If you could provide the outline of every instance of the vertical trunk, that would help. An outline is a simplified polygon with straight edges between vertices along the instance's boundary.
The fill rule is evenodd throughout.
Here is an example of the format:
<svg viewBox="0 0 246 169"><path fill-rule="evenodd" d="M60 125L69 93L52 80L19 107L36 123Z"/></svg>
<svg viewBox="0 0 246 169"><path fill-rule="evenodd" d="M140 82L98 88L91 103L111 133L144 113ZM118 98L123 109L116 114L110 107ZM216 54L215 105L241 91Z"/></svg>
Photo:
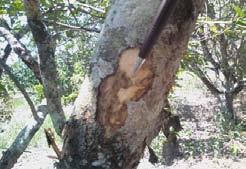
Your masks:
<svg viewBox="0 0 246 169"><path fill-rule="evenodd" d="M178 142L176 133L170 133L169 137L167 137L167 141L164 143L163 144L163 149L162 153L163 159L164 164L169 166L173 164L174 159L178 157L180 154L179 148L179 144Z"/></svg>
<svg viewBox="0 0 246 169"><path fill-rule="evenodd" d="M179 146L177 135L177 133L183 129L180 123L180 120L178 116L176 115L171 115L171 112L170 112L166 110L162 110L165 111L165 117L163 125L162 130L167 139L167 141L163 143L163 147L162 151L163 161L165 165L170 165L173 163L174 159L178 157L180 155Z"/></svg>
<svg viewBox="0 0 246 169"><path fill-rule="evenodd" d="M48 31L46 26L43 22L41 16L39 1L37 0L24 0L24 4L28 23L33 35L33 37L37 46L39 55L39 63L41 76L43 84L45 97L47 100L47 104L53 124L57 133L60 135L65 123L65 116L62 108L61 101L61 97L59 93L58 86L58 75L56 67L55 58L55 42L52 38Z"/></svg>
<svg viewBox="0 0 246 169"><path fill-rule="evenodd" d="M167 26L163 31L157 43L147 59L137 73L134 73L134 66L138 53L138 48L143 41L149 26L157 11L160 1L140 0L115 0L107 18L99 40L95 55L92 61L91 71L85 79L81 87L80 94L76 101L73 115L65 126L64 133L63 158L58 165L61 168L69 168L73 169L86 168L90 169L94 168L113 169L132 169L136 168L145 148L158 133L163 124L163 116L161 109L166 106L165 100L174 81L176 72L180 62L181 57L185 52L190 34L194 28L195 20L203 5L203 0L189 0L179 1L174 13L171 17Z"/></svg>
<svg viewBox="0 0 246 169"><path fill-rule="evenodd" d="M225 96L225 98L226 108L228 120L229 120L233 123L236 122L236 117L234 113L233 103L234 97L232 93L233 92L229 92L227 93L226 91Z"/></svg>

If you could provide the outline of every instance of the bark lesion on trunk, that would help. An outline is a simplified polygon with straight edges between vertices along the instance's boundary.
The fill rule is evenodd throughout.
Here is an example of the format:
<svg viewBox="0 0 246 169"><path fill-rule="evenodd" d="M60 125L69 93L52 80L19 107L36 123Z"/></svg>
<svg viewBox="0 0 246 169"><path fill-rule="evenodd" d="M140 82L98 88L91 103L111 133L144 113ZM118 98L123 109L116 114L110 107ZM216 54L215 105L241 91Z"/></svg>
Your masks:
<svg viewBox="0 0 246 169"><path fill-rule="evenodd" d="M103 124L105 131L105 136L107 137L112 136L117 129L124 125L128 115L127 108L127 103L130 101L138 101L150 88L153 82L154 75L153 71L152 62L151 60L147 60L137 72L134 72L134 65L138 56L139 48L130 48L125 50L124 50L120 56L119 63L118 67L115 73L105 78L102 82L99 88L98 102L97 109L97 119L102 126Z"/></svg>
<svg viewBox="0 0 246 169"><path fill-rule="evenodd" d="M174 82L175 76L180 60L186 49L189 37L195 22L191 15L192 9L184 4L187 2L195 2L195 8L201 9L202 0L180 2L177 11L182 5L190 9L182 8L184 11L178 13L179 17L172 16L168 24L168 28L163 31L151 54L144 63L139 71L134 74L133 71L135 61L138 55L138 45L142 43L143 36L146 32L148 25L150 25L149 18L153 18L160 1L143 1L149 5L145 5L141 0L136 0L126 1L120 0L115 2L107 18L103 29L100 38L88 77L84 81L81 87L79 96L75 103L74 113L67 124L63 146L64 157L59 164L67 163L69 167L74 169L81 168L99 168L110 169L114 168L125 169L132 169L136 168L145 148L159 132L163 124L163 116L160 112L165 105L165 100ZM117 15L113 12L117 9ZM181 16L185 14L185 18Z"/></svg>

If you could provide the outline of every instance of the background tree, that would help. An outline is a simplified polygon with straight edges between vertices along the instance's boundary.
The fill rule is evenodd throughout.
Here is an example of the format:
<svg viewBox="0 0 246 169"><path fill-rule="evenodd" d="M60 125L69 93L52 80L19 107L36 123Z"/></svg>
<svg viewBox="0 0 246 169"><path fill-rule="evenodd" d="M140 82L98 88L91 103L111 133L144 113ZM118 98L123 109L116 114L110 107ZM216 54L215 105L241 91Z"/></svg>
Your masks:
<svg viewBox="0 0 246 169"><path fill-rule="evenodd" d="M99 33L109 2L105 1L96 2L92 1L86 4L82 1L78 1L71 3L68 1L41 1L42 18L49 29L50 39L55 52L56 42L58 45L59 53L60 57L53 58L54 62L58 60L59 65L58 72L61 78L57 78L56 86L57 86L59 95L63 96L63 100L66 102L71 102L77 95L78 86L73 84L82 80L82 77L77 78L79 74L83 76L83 75L86 70L88 61L86 61L92 50L96 37L94 33ZM30 70L26 69L21 62L15 62L15 66L13 70L16 74L17 78L21 80L25 86L30 91L38 92L39 97L44 95L39 91L44 91L45 93L49 93L45 87L39 87L38 82L44 85L40 75L39 66L43 64L38 62L37 51L35 48L35 43L29 34L31 33L26 21L23 2L20 0L15 1L1 1L1 11L2 15L1 20L1 26L0 32L3 38L2 40L6 45L6 51L3 56L5 63L10 55L13 59L13 53L7 52L13 50ZM59 122L58 118L65 118L57 116L54 110L52 112L55 127L57 132L59 133ZM72 80L64 78L68 67L69 69L67 76L71 77ZM59 63L65 63L66 58L70 58L69 64L67 65ZM84 65L80 69L79 65L80 63ZM9 85L3 81L3 86ZM35 50L28 50L28 47ZM61 109L56 111L61 113ZM75 43L76 41L80 41L80 43ZM85 44L88 40L90 43ZM82 54L82 57L77 57ZM55 74L54 77L52 79L56 78ZM33 73L36 78L33 77ZM84 50L79 50L83 48Z"/></svg>
<svg viewBox="0 0 246 169"><path fill-rule="evenodd" d="M246 40L245 38L246 12L244 8L246 2L241 0L231 1L223 0L218 3L215 1L207 1L205 10L201 17L201 22L198 22L197 27L192 40L189 45L189 51L182 64L190 71L196 74L211 92L217 97L222 98L224 104L226 108L224 116L232 122L236 120L236 115L233 108L233 100L241 90L245 87L246 69Z"/></svg>
<svg viewBox="0 0 246 169"><path fill-rule="evenodd" d="M34 10L35 20L30 19L28 10L36 2L30 1L25 4L24 1L19 0L15 1L1 1L0 9L1 15L0 30L1 40L6 46L2 54L1 63L1 75L3 67L6 73L7 69L12 80L15 79L15 83L24 94L30 104L35 120L33 120L23 128L9 149L4 153L0 162L0 168L11 168L25 149L36 132L42 124L46 114L49 113L53 122L54 127L59 135L65 122L65 116L62 108L61 99L62 94L66 95L77 90L76 86L70 92L66 86L63 91L59 86L64 79L59 79L56 63L58 59L55 56L57 44L62 44L59 51L66 51L77 36L82 42L91 39L92 42L85 45L81 43L72 46L74 48L68 51L72 54L80 54L81 44L85 50L84 59L89 54L93 45L93 39L91 34L95 33L99 33L101 24L103 20L108 3L108 1L90 2L92 4L86 4L82 1L78 1L71 4L70 1L41 1L37 11ZM25 88L30 87L29 83L32 87L27 89L31 91L36 89L40 92L44 91L44 96L47 101L47 107L42 105L35 108ZM30 70L23 66L22 62L11 61L16 65L13 72L6 64L9 58L13 56L12 50ZM86 66L81 66L82 68L75 68L73 76L79 75L85 71ZM77 59L72 63L72 67L85 62ZM67 44L67 49L60 49ZM59 74L62 75L63 71L61 67ZM5 88L6 81L2 81ZM23 83L19 84L18 79ZM97 7L93 8L94 3ZM35 76L36 80L31 79ZM31 35L31 31L33 34L33 39ZM72 83L67 85L73 86ZM37 115L41 110L41 114ZM24 12L27 8L27 13ZM40 97L43 95L39 93ZM27 20L25 19L27 15Z"/></svg>

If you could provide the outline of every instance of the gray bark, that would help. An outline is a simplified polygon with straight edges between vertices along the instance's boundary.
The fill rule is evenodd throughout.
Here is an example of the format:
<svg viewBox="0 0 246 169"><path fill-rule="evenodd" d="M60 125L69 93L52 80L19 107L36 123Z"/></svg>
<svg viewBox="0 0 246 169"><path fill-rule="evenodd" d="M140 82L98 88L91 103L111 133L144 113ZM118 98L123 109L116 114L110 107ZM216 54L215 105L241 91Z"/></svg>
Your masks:
<svg viewBox="0 0 246 169"><path fill-rule="evenodd" d="M0 68L3 68L10 78L15 84L18 89L20 90L28 104L30 108L33 115L34 119L38 120L39 118L35 109L35 107L31 99L25 89L19 82L16 78L14 74L11 71L10 67L4 63L5 62L0 59Z"/></svg>
<svg viewBox="0 0 246 169"><path fill-rule="evenodd" d="M12 49L10 45L9 44L5 47L4 51L4 55L0 58L3 62L3 63L7 63L6 62L10 54ZM0 79L1 79L3 71L2 67L1 69L0 67Z"/></svg>
<svg viewBox="0 0 246 169"><path fill-rule="evenodd" d="M0 35L4 37L13 50L20 58L32 71L39 82L42 83L40 75L40 72L38 62L30 55L30 51L28 51L24 45L16 38L15 38L14 34L12 34L9 30L4 27L0 27Z"/></svg>
<svg viewBox="0 0 246 169"><path fill-rule="evenodd" d="M145 148L158 133L163 124L163 115L161 110L166 104L165 100L174 82L176 72L181 58L185 52L189 37L194 27L196 19L203 5L204 0L188 0L180 1L174 13L170 19L168 25L163 31L159 39L152 52L138 72L134 74L134 66L138 53L138 48L143 41L148 29L161 1L139 0L116 0L107 17L93 58L90 72L82 84L79 96L75 103L75 107L73 115L65 126L64 133L63 157L58 166L61 168L69 168L73 169L86 168L90 169L94 168L113 169L132 169L136 168Z"/></svg>
<svg viewBox="0 0 246 169"><path fill-rule="evenodd" d="M35 120L36 119L31 119L28 123L20 132L13 143L12 144L7 150L8 151L3 152L3 155L1 159L0 160L0 168L3 169L11 169L17 161L18 159L25 150L29 144L31 140L35 134L39 129L43 123L48 112L47 111L47 107L44 105L40 105L37 109L39 119Z"/></svg>
<svg viewBox="0 0 246 169"><path fill-rule="evenodd" d="M28 23L32 32L34 40L38 48L39 60L40 71L43 84L45 97L47 101L47 104L53 124L58 135L61 135L62 130L65 123L65 116L62 108L61 101L61 97L58 90L58 75L56 67L55 58L55 43L48 31L46 26L43 22L41 16L39 1L34 1L24 0L24 4Z"/></svg>
<svg viewBox="0 0 246 169"><path fill-rule="evenodd" d="M7 74L8 74L10 78L21 92L29 105L33 115L34 119L29 122L21 131L16 138L13 144L8 148L6 152L4 152L2 157L0 161L0 168L3 169L9 169L13 167L17 160L25 150L32 138L39 129L43 122L46 116L47 112L47 107L43 105L39 106L38 107L37 112L34 105L32 101L24 88L19 82L11 71L11 70L0 58L0 67L4 69L6 73Z"/></svg>
<svg viewBox="0 0 246 169"><path fill-rule="evenodd" d="M231 122L236 122L236 116L234 111L233 104L234 97L232 93L225 93L225 98L226 112L227 110L226 114L228 114L228 117L227 117L230 121Z"/></svg>

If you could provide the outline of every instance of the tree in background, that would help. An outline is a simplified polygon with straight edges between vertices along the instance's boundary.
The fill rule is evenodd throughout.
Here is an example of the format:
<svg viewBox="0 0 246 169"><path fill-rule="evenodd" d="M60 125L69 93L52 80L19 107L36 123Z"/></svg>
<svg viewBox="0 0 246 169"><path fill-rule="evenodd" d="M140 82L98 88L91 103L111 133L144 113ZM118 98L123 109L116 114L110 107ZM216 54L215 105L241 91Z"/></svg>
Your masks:
<svg viewBox="0 0 246 169"><path fill-rule="evenodd" d="M67 70L71 71L68 76L74 79L78 77L77 74L84 74L86 70L89 57L95 45L95 40L97 39L97 35L100 31L109 3L107 0L98 2L94 1L89 1L86 3L82 1L57 1L41 1L42 16L52 38L56 44L56 53L57 57L55 58L58 63L58 72L60 77L58 80L59 91L62 95L67 96L72 93L70 87L74 90L78 90L76 85L70 84L70 80L64 78ZM8 58L13 60L13 56L15 52L19 57L31 70L25 68L21 62L16 62L16 66L12 68L18 79L22 79L24 85L31 84L27 86L29 90L33 90L32 86L37 85L37 80L42 84L40 74L38 68L38 64L36 63L38 59L37 54L37 49L30 33L31 33L26 21L23 3L21 0L14 1L1 1L0 9L1 15L1 27L9 30L8 35L14 35L12 39L7 39L3 35L1 41L2 42L1 51L7 51L1 53L4 61L6 62ZM14 38L22 43L18 43L9 45L8 40L14 43ZM15 47L13 53L8 54L12 47ZM37 79L33 78L33 72ZM80 63L81 68L77 67ZM76 68L75 73L72 69ZM84 78L79 77L80 81ZM25 49L25 52L19 49ZM6 48L3 47L5 43ZM4 85L8 85L5 82Z"/></svg>
<svg viewBox="0 0 246 169"><path fill-rule="evenodd" d="M62 107L61 99L62 95L67 95L77 89L75 85L72 90L68 90L74 83L68 83L69 87L60 88L61 85L65 85L63 81L68 80L62 76L65 71L65 67L69 67L70 73L64 76L74 76L81 75L81 71L85 71L87 61L82 59L88 57L94 44L92 34L94 38L100 31L109 2L107 1L91 1L87 4L83 1L78 1L71 3L68 1L39 1L37 11L30 11L37 1L27 1L17 0L15 1L0 1L0 8L1 15L0 22L0 32L1 40L6 46L5 48L1 45L2 50L0 63L1 67L0 73L4 72L3 76L8 75L17 87L18 90L23 94L29 105L33 114L34 119L23 128L11 146L3 155L0 161L0 168L8 169L12 167L23 152L36 132L42 124L48 112L51 117L55 130L60 136L65 122L65 116ZM37 89L39 92L43 90L47 105L42 105L36 106L30 97L26 87L31 87L31 90ZM27 66L25 68L22 63L14 61L16 66L11 65L11 67L6 64L8 59L12 57L16 54L20 60ZM65 54L70 54L72 63L68 65L57 67L57 63L66 63L68 56L62 56ZM5 90L7 83L9 86L9 81L2 81ZM55 49L59 49L61 56L57 57ZM78 56L83 53L83 58ZM33 14L36 18L30 18ZM37 80L32 80L34 76ZM91 42L87 43L90 38ZM82 80L81 76L79 79ZM80 51L82 49L86 50Z"/></svg>
<svg viewBox="0 0 246 169"><path fill-rule="evenodd" d="M189 44L189 50L186 57L183 61L183 65L190 71L196 74L206 86L211 93L218 97L223 96L226 109L224 116L233 123L237 120L234 112L233 103L235 96L245 87L246 83L246 38L245 40L246 17L245 2L244 0L234 0L232 1L224 0L222 1L207 1L206 4L205 10L201 17L201 22L198 22L193 38Z"/></svg>

